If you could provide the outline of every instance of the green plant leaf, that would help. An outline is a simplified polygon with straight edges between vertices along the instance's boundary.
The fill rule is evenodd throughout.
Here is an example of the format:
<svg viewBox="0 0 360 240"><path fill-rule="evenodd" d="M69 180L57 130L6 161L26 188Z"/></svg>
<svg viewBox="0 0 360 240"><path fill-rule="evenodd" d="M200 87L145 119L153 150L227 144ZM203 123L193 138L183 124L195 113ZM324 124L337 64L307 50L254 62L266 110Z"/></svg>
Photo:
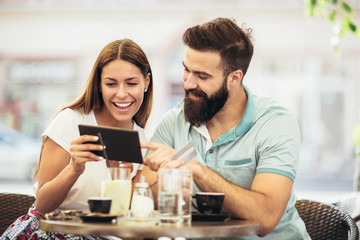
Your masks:
<svg viewBox="0 0 360 240"><path fill-rule="evenodd" d="M334 22L336 18L337 14L336 10L332 10L328 16L328 21L330 22Z"/></svg>
<svg viewBox="0 0 360 240"><path fill-rule="evenodd" d="M353 8L346 2L345 1L341 2L341 6L340 4L342 10L348 14L352 14L353 12Z"/></svg>
<svg viewBox="0 0 360 240"><path fill-rule="evenodd" d="M349 23L350 32L351 30L352 32L355 36L360 37L360 30L358 26L353 22Z"/></svg>
<svg viewBox="0 0 360 240"><path fill-rule="evenodd" d="M359 28L353 20L349 17L343 17L341 21L341 27L340 31L338 35L340 36L344 36L347 32L350 32L357 36L360 36L360 32Z"/></svg>
<svg viewBox="0 0 360 240"><path fill-rule="evenodd" d="M348 2L351 0L340 0L342 1L336 0L303 0L305 4L304 12L305 12L307 16L314 17L320 16L325 18L333 25L338 18L340 21L339 30L335 35L340 38L345 36L346 34L350 33L360 38L360 29L357 24L349 15L356 13L354 9L360 8L360 3L356 6L352 6ZM339 44L333 45L334 51L339 57L341 54L341 50ZM359 147L359 155L360 153L360 145Z"/></svg>
<svg viewBox="0 0 360 240"><path fill-rule="evenodd" d="M351 31L354 33L356 32L358 28L354 22L349 22L351 21L348 22L350 30Z"/></svg>
<svg viewBox="0 0 360 240"><path fill-rule="evenodd" d="M340 30L338 34L339 37L343 37L349 30L348 23L348 18L342 18L341 23Z"/></svg>
<svg viewBox="0 0 360 240"><path fill-rule="evenodd" d="M317 5L317 0L309 0L310 5L314 7Z"/></svg>
<svg viewBox="0 0 360 240"><path fill-rule="evenodd" d="M304 0L305 2L305 14L309 16L315 16L315 8L317 4L317 1L315 0Z"/></svg>

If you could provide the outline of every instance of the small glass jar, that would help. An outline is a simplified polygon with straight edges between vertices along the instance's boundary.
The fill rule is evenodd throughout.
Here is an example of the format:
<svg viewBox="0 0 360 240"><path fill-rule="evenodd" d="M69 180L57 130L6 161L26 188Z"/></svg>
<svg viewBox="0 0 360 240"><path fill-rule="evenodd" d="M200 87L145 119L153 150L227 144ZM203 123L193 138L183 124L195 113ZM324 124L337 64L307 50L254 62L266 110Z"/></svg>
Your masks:
<svg viewBox="0 0 360 240"><path fill-rule="evenodd" d="M131 205L131 212L133 217L138 218L152 218L153 216L154 206L154 202L152 192L149 183L145 182L146 181L142 181L135 184Z"/></svg>

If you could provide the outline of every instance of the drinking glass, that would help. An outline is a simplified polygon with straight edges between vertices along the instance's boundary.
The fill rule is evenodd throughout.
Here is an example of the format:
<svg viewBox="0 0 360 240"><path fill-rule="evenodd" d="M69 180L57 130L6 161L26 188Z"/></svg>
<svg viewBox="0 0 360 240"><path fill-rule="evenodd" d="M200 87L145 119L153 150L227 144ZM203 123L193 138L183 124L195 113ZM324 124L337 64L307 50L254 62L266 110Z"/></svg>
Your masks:
<svg viewBox="0 0 360 240"><path fill-rule="evenodd" d="M160 168L158 171L158 199L159 221L160 225L181 225L181 219L182 207L181 203L182 199L182 175L180 169L168 168Z"/></svg>
<svg viewBox="0 0 360 240"><path fill-rule="evenodd" d="M192 173L190 169L182 168L184 169L179 169L181 173L182 177L182 197L181 204L182 210L181 217L181 221L183 225L191 225L192 217L191 219L192 200L193 180L193 178Z"/></svg>
<svg viewBox="0 0 360 240"><path fill-rule="evenodd" d="M127 166L121 166L115 167L107 168L107 179L103 181L102 190L102 196L111 198L112 202L110 212L110 214L118 215L122 215L126 213L129 208L131 196L132 183L131 180L131 167Z"/></svg>

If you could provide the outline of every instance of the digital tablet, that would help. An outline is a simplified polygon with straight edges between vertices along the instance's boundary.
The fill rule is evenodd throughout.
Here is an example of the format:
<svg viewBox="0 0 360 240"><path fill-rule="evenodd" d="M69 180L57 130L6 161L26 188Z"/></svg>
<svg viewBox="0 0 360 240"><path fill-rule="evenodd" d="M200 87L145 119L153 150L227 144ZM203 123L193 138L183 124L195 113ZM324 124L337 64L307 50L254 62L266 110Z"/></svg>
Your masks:
<svg viewBox="0 0 360 240"><path fill-rule="evenodd" d="M106 127L91 125L86 125L80 124L79 129L80 135L92 135L100 137L98 141L93 143L101 144L106 146L106 149L103 151L92 151L96 154L105 158L105 159L112 160L131 162L136 163L143 163L143 162L140 144L139 135L137 131L118 128L110 127Z"/></svg>

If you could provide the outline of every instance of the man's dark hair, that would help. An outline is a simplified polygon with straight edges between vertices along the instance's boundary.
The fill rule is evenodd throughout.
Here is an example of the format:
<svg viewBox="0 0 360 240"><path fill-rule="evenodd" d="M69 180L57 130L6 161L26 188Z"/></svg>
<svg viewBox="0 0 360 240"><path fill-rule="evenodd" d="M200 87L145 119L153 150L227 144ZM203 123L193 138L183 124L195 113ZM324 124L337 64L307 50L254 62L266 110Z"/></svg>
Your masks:
<svg viewBox="0 0 360 240"><path fill-rule="evenodd" d="M201 51L215 51L220 53L223 68L225 76L234 71L240 69L245 76L253 54L253 44L251 40L252 39L251 35L252 29L243 29L239 27L233 19L223 18L218 18L211 21L187 29L183 35L183 42L191 48Z"/></svg>

